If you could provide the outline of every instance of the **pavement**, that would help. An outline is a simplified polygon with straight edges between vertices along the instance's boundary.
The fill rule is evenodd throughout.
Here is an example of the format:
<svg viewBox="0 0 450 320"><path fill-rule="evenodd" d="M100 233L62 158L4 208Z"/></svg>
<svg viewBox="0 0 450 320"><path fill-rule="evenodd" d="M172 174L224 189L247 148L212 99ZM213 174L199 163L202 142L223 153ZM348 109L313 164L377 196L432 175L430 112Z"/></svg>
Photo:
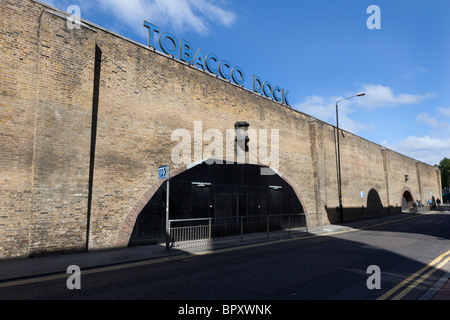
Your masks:
<svg viewBox="0 0 450 320"><path fill-rule="evenodd" d="M150 260L165 260L182 256L210 253L223 249L259 243L278 241L289 238L296 238L334 234L351 231L357 229L362 229L406 219L413 215L403 213L390 216L353 222L342 225L327 225L320 228L309 228L308 232L304 230L292 230L289 235L284 231L271 233L269 239L265 233L245 235L242 240L240 236L221 239L214 239L213 247L208 241L199 241L181 244L167 251L164 244L131 247L119 249L53 255L29 258L0 260L0 285L8 283L41 277L49 277L66 273L69 266L76 265L83 271L91 269L117 266L122 264L137 263ZM419 300L450 300L450 271L438 281ZM427 211L415 215L438 213L435 211Z"/></svg>

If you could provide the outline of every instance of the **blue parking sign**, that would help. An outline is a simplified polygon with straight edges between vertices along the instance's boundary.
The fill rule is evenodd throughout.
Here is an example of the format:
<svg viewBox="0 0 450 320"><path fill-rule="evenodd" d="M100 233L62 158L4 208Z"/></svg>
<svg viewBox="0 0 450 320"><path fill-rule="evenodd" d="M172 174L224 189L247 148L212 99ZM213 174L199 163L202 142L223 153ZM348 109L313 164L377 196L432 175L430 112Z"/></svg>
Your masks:
<svg viewBox="0 0 450 320"><path fill-rule="evenodd" d="M162 166L164 167L160 167L158 173L158 178L161 179L167 179L169 176L169 167L167 166Z"/></svg>

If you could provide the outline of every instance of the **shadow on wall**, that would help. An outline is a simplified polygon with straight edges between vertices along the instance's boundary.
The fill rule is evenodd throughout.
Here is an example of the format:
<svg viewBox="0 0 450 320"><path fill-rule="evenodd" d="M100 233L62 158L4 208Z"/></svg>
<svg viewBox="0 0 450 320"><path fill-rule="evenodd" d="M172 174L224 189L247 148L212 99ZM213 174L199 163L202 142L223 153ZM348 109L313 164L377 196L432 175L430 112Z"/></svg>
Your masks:
<svg viewBox="0 0 450 320"><path fill-rule="evenodd" d="M328 219L331 224L337 223L354 221L374 218L400 213L402 212L402 208L397 206L384 207L378 193L375 189L371 189L367 197L367 201L366 206L362 205L361 207L344 207L344 221L341 221L339 207L334 208L330 208L325 205L325 210L327 214Z"/></svg>

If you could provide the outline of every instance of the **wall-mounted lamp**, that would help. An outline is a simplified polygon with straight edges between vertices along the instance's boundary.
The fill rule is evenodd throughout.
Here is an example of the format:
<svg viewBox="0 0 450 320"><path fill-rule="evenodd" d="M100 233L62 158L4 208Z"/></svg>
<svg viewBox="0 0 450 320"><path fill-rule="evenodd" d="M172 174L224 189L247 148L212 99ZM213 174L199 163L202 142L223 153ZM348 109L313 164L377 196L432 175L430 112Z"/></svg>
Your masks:
<svg viewBox="0 0 450 320"><path fill-rule="evenodd" d="M248 127L251 125L245 121L242 121L235 123L235 129L236 137L237 147L246 152L250 151L249 150L248 144L249 140L248 131Z"/></svg>

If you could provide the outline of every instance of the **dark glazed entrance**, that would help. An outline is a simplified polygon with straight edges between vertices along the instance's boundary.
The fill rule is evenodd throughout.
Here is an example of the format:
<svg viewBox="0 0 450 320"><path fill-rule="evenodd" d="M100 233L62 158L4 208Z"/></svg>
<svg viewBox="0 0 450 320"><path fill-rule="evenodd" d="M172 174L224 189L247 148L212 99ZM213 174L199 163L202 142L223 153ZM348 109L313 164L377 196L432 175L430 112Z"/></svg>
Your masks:
<svg viewBox="0 0 450 320"><path fill-rule="evenodd" d="M252 216L294 213L304 213L303 208L292 187L278 175L264 176L260 174L263 167L257 165L239 164L228 165L224 164L210 164L202 163L170 179L170 219L216 218L244 216ZM164 183L150 200L138 216L129 244L134 245L156 243L165 241L165 213L166 183Z"/></svg>

